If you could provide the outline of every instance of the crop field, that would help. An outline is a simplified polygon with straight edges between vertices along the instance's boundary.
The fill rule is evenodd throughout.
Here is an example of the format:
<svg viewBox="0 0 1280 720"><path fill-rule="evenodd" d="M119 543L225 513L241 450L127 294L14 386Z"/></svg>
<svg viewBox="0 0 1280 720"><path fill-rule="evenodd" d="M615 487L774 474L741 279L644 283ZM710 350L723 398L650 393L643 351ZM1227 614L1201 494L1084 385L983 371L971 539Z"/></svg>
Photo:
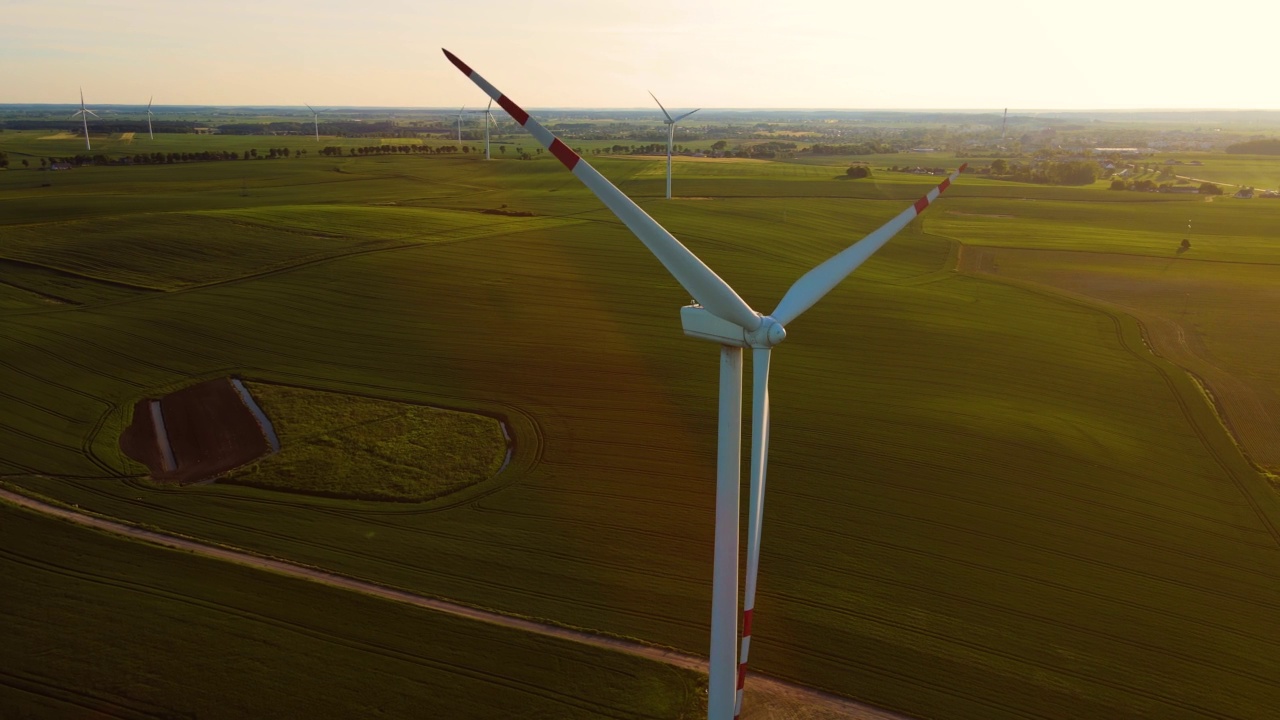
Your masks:
<svg viewBox="0 0 1280 720"><path fill-rule="evenodd" d="M0 704L6 717L217 718L274 717L345 718L374 716L616 718L694 717L699 703L697 678L691 673L636 658L402 606L350 592L120 539L0 504L0 603L5 612L5 642L0 645Z"/></svg>
<svg viewBox="0 0 1280 720"><path fill-rule="evenodd" d="M1200 160L1203 166L1178 165L1173 167L1174 171L1180 175L1236 185L1255 187L1259 189L1280 189L1280 159L1274 156L1256 155L1241 155L1221 153L1189 153L1171 155L1170 157L1187 162L1191 160ZM1160 163L1165 159L1163 154L1158 157Z"/></svg>
<svg viewBox="0 0 1280 720"><path fill-rule="evenodd" d="M1254 462L1272 472L1280 470L1280 354L1273 338L1280 337L1278 317L1271 309L1280 307L1280 265L1187 260L1188 253L1167 257L1008 248L965 248L961 263L966 271L1030 282L1081 297L1107 302L1142 321L1145 338L1154 350L1207 382L1233 431Z"/></svg>
<svg viewBox="0 0 1280 720"><path fill-rule="evenodd" d="M681 336L677 308L689 299L646 250L552 159L489 163L465 157L379 157L74 170L41 189L36 171L0 172L0 259L90 284L129 283L130 295L17 306L0 314L0 470L8 482L101 513L475 605L705 653L709 619L717 348ZM1139 323L1112 303L955 270L963 246L1173 257L1188 216L1197 228L1188 260L1280 265L1273 213L1262 203L1173 198L1086 188L1037 187L965 177L931 210L792 327L773 367L773 439L752 667L915 716L942 719L1082 718L1261 718L1280 705L1280 502L1274 489L1238 450L1198 386L1182 368L1147 349ZM228 484L163 489L137 477L114 443L137 397L227 373L295 387L476 411L508 418L516 450L506 471L441 499L415 504L316 498ZM595 164L765 313L799 274L897 213L937 178L879 173L868 182L836 180L834 169L782 163L677 163L675 194L705 200L664 202L660 159L614 158ZM46 265L31 227L65 223L112 233L105 247L93 233L51 231ZM151 221L187 223L162 254ZM1222 330L1241 356L1257 350ZM226 223L244 234L202 234Z"/></svg>

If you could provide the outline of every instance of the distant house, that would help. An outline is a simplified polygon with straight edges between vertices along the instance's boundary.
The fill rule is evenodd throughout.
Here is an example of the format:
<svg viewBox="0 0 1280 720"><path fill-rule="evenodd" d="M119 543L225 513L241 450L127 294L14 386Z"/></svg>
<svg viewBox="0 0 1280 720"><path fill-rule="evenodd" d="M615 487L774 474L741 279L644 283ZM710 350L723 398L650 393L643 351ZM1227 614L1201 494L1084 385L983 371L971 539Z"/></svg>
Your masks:
<svg viewBox="0 0 1280 720"><path fill-rule="evenodd" d="M1240 199L1252 199L1254 196L1254 188L1245 187L1236 192L1233 197Z"/></svg>
<svg viewBox="0 0 1280 720"><path fill-rule="evenodd" d="M65 162L54 162L50 164L50 170L69 170L73 168L72 164Z"/></svg>
<svg viewBox="0 0 1280 720"><path fill-rule="evenodd" d="M1275 199L1280 198L1280 191L1267 190L1269 191L1263 191L1259 197L1269 199Z"/></svg>
<svg viewBox="0 0 1280 720"><path fill-rule="evenodd" d="M911 148L909 152L918 153L928 153L935 152L935 148L918 147L916 148Z"/></svg>
<svg viewBox="0 0 1280 720"><path fill-rule="evenodd" d="M204 135L213 134L217 134L220 132L219 128L207 127L194 127L193 130L196 134Z"/></svg>
<svg viewBox="0 0 1280 720"><path fill-rule="evenodd" d="M1193 160L1188 163L1189 165L1196 166L1202 166L1203 164L1202 162L1197 160Z"/></svg>

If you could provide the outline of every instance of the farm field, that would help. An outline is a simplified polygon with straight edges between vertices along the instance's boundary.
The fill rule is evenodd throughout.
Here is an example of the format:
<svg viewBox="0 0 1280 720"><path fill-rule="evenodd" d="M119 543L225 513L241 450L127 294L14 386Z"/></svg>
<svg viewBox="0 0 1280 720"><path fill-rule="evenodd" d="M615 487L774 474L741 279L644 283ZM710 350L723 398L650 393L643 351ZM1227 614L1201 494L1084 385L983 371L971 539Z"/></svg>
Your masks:
<svg viewBox="0 0 1280 720"><path fill-rule="evenodd" d="M222 718L279 717L345 718L382 714L387 716L639 718L691 717L699 707L697 675L629 656L434 613L312 583L122 539L0 504L0 564L5 578L0 595L6 618L6 642L0 645L0 704L6 717ZM496 655L521 668L518 677L491 659Z"/></svg>
<svg viewBox="0 0 1280 720"><path fill-rule="evenodd" d="M967 272L1031 282L1077 296L1106 302L1142 321L1146 341L1162 356L1189 370L1206 382L1231 428L1253 461L1272 473L1280 472L1280 352L1274 341L1280 331L1273 308L1280 307L1280 265L1189 260L1189 253L1166 257L1007 248L965 248L960 266Z"/></svg>
<svg viewBox="0 0 1280 720"><path fill-rule="evenodd" d="M681 336L676 309L688 299L640 244L553 160L484 163L470 158L379 157L76 170L56 176L54 188L32 187L40 172L0 172L0 258L30 266L43 233L53 239L45 272L89 287L126 282L128 295L98 298L86 290L60 304L15 303L0 318L0 471L8 482L97 512L475 605L705 653L709 613L716 348ZM1280 501L1240 452L1183 369L1149 352L1134 318L1097 302L954 272L960 246L1171 256L1188 213L1203 213L1192 251L1198 259L1280 263L1270 212L1257 201L1204 203L1087 188L1034 187L968 178L793 327L773 369L774 430L752 667L921 718L1259 718L1280 703L1280 617L1273 591L1280 579ZM160 489L137 477L114 443L136 398L203 378L224 375L377 398L471 409L509 418L517 450L504 472L443 499L412 505L317 498L231 485ZM768 311L799 274L897 213L934 179L878 175L869 182L834 181L832 168L783 163L678 163L675 193L694 200L662 202L661 160L622 158L595 163L762 311ZM146 230L158 214L186 229L167 243ZM72 229L99 224L112 232L109 244ZM224 243L243 243L217 263L202 258ZM133 253L130 246L166 245L166 255ZM213 233L227 221L245 233Z"/></svg>

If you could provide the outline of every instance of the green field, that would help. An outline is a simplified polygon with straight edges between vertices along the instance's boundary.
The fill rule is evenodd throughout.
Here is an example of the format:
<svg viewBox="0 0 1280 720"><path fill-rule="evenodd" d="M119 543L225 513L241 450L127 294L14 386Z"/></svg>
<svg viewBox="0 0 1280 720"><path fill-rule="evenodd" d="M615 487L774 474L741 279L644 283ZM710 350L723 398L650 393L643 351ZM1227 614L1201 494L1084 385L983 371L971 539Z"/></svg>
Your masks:
<svg viewBox="0 0 1280 720"><path fill-rule="evenodd" d="M0 473L11 482L94 511L480 606L705 652L709 614L717 349L681 336L677 308L689 299L644 248L553 160L487 163L466 157L379 157L73 170L41 189L36 171L0 172L0 258L37 262L41 226L50 226L47 270L85 283L128 282L136 293L55 305L16 301L0 317ZM958 244L1118 251L1161 258L1173 251L1189 213L1207 227L1192 246L1207 259L1280 264L1273 213L1259 202L1204 201L1085 188L1038 187L964 177L939 204L794 325L773 366L774 429L752 667L923 718L1261 718L1280 705L1280 529L1280 501L1265 479L1243 458L1186 372L1149 352L1133 319L1090 302L953 271ZM442 499L414 505L317 498L228 485L160 489L134 477L114 444L128 407L147 393L217 372L294 386L478 411L509 418L517 449L507 471ZM757 162L679 162L674 191L689 200L664 202L659 159L615 158L596 165L764 312L802 272L897 213L937 178L879 174L868 182L838 181L832 167ZM55 229L73 221L111 230L111 242ZM160 217L189 230L166 241L151 232ZM205 237L226 222L246 231ZM494 209L535 213L531 218L483 213ZM206 260L225 240L237 250Z"/></svg>
<svg viewBox="0 0 1280 720"><path fill-rule="evenodd" d="M344 718L377 716L613 718L696 717L700 691L694 674L628 656L464 620L172 550L160 549L40 517L4 504L0 506L0 606L5 610L5 642L0 645L0 707L5 717L218 718L275 717Z"/></svg>

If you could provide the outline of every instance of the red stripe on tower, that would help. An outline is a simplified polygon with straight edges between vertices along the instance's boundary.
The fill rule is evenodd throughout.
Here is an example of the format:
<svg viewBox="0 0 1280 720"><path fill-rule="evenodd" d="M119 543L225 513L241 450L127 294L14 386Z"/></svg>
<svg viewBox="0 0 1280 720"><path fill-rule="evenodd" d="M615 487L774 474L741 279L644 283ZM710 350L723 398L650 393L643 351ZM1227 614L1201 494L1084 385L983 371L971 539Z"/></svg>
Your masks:
<svg viewBox="0 0 1280 720"><path fill-rule="evenodd" d="M929 199L927 195L920 198L914 205L915 210L917 215L923 213L929 205Z"/></svg>
<svg viewBox="0 0 1280 720"><path fill-rule="evenodd" d="M525 111L504 95L503 95L496 100L500 106L514 119L522 126L527 122L529 115Z"/></svg>
<svg viewBox="0 0 1280 720"><path fill-rule="evenodd" d="M938 185L939 193L945 192L945 191L949 186L951 181L948 177L947 179L945 179Z"/></svg>
<svg viewBox="0 0 1280 720"><path fill-rule="evenodd" d="M743 614L743 636L750 636L751 632L753 612L753 609L746 609Z"/></svg>
<svg viewBox="0 0 1280 720"><path fill-rule="evenodd" d="M746 663L741 663L738 670L737 689L743 689L744 687L746 668Z"/></svg>
<svg viewBox="0 0 1280 720"><path fill-rule="evenodd" d="M571 172L580 160L580 156L562 142L559 138L555 138L552 143L549 149L552 154L557 157Z"/></svg>
<svg viewBox="0 0 1280 720"><path fill-rule="evenodd" d="M466 75L469 77L473 72L469 66L468 66L456 56L446 49L442 49L442 51L451 62Z"/></svg>

